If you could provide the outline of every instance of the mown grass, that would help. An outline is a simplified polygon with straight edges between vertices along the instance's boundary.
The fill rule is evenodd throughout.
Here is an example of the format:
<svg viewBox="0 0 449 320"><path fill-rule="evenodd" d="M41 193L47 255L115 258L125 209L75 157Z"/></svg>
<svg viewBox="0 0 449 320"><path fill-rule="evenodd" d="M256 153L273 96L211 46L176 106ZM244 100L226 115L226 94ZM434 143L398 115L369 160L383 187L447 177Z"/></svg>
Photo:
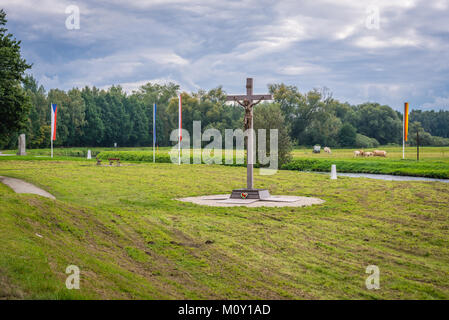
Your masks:
<svg viewBox="0 0 449 320"><path fill-rule="evenodd" d="M407 146L405 160L402 159L402 147L392 146L383 146L375 149L387 150L387 158L373 157L362 157L354 158L353 149L333 149L331 154L324 153L314 154L310 148L295 148L292 153L293 158L291 162L282 166L281 169L288 170L319 171L326 172L330 170L332 164L337 164L337 171L355 173L371 173L416 176L435 178L449 178L449 147L421 147L420 152L420 161L416 161L416 148ZM91 148L93 157L97 156L105 161L109 158L119 158L123 161L142 162L153 162L152 147L140 147L138 148ZM55 159L62 160L70 159L70 157L86 157L88 148L54 148ZM48 160L50 149L36 149L28 151L29 156L21 158L25 160ZM172 147L158 148L156 155L156 163L171 163L170 154ZM14 160L21 159L20 157L0 157L0 160ZM191 162L193 163L193 152L191 152ZM224 156L222 152L223 163L225 163ZM12 151L6 151L3 153L12 153ZM370 149L364 151L374 151Z"/></svg>
<svg viewBox="0 0 449 320"><path fill-rule="evenodd" d="M127 164L120 167L98 167L91 161L20 161L0 161L0 175L22 178L38 185L56 196L58 200L54 201L31 195L16 194L0 184L0 296L10 298L87 299L91 298L148 299L168 298L281 299L449 299L449 184L434 182L397 182L344 178L333 181L322 175L283 170L272 176L256 176L256 186L269 189L272 194L312 196L324 199L325 204L304 208L212 208L176 201L180 197L226 193L245 184L245 168L209 165ZM65 289L65 268L73 263L81 268L81 290ZM380 267L380 290L366 290L366 267L372 264Z"/></svg>

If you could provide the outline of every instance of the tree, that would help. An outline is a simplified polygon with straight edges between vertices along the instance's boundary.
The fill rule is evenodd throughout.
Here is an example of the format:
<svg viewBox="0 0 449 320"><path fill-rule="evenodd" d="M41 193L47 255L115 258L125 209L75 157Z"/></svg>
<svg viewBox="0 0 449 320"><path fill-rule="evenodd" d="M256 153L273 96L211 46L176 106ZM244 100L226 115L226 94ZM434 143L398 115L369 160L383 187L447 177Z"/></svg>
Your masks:
<svg viewBox="0 0 449 320"><path fill-rule="evenodd" d="M278 129L278 163L279 167L291 160L292 145L289 134L289 129L279 105L275 103L264 103L255 107L254 116L254 126L255 134L257 134L259 129L266 129L266 145L268 154L271 152L270 147L270 129ZM257 138L256 141L258 143Z"/></svg>
<svg viewBox="0 0 449 320"><path fill-rule="evenodd" d="M303 145L314 145L316 144L333 147L338 145L338 134L342 125L341 120L333 114L323 110L316 114L306 128L300 142Z"/></svg>
<svg viewBox="0 0 449 320"><path fill-rule="evenodd" d="M345 123L340 129L338 137L339 143L341 146L346 147L354 146L355 145L356 137L356 130L351 124L347 123Z"/></svg>
<svg viewBox="0 0 449 320"><path fill-rule="evenodd" d="M369 137L374 138L381 144L394 143L398 143L401 141L402 123L397 114L393 109L388 106L375 103L365 103L355 107L356 115L356 127L358 132Z"/></svg>
<svg viewBox="0 0 449 320"><path fill-rule="evenodd" d="M0 141L6 142L11 135L15 134L21 129L25 127L27 122L27 117L31 107L30 101L21 85L24 81L24 72L31 67L21 56L20 47L21 42L16 40L8 31L5 27L7 22L6 18L6 14L2 8L0 11L0 120Z"/></svg>
<svg viewBox="0 0 449 320"><path fill-rule="evenodd" d="M416 121L421 123L424 130L434 136L444 137L449 138L449 111L440 110L437 112L433 110L427 111L415 110L410 111L410 124Z"/></svg>
<svg viewBox="0 0 449 320"><path fill-rule="evenodd" d="M99 92L97 88L93 87L94 88L85 87L81 92L81 94L85 104L85 122L83 130L84 132L84 139L82 145L85 146L100 146L103 139L104 133L104 125L103 121L101 117L101 111L98 106L96 102L97 97Z"/></svg>
<svg viewBox="0 0 449 320"><path fill-rule="evenodd" d="M27 137L27 145L32 148L42 148L50 146L50 110L44 87L37 82L35 78L30 75L25 76L24 88L28 97L30 98L32 106L28 120L26 133Z"/></svg>

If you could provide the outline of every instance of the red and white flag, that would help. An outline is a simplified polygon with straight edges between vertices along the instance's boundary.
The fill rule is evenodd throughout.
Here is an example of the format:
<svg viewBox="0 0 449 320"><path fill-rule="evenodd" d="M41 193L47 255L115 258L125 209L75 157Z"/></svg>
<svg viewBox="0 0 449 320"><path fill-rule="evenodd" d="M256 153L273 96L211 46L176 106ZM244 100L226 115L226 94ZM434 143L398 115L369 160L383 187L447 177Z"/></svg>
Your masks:
<svg viewBox="0 0 449 320"><path fill-rule="evenodd" d="M51 104L51 137L52 141L56 140L56 132L57 114L57 105L55 104Z"/></svg>

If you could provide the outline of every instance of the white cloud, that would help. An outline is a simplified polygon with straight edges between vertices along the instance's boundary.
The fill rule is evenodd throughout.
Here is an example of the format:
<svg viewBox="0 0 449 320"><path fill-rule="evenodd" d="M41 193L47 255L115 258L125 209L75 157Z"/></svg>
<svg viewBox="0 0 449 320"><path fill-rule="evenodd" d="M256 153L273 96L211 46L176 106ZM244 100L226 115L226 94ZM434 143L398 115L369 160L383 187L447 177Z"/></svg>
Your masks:
<svg viewBox="0 0 449 320"><path fill-rule="evenodd" d="M435 109L433 108L444 109L449 110L449 96L445 96L447 97L437 97L431 102L427 102L422 105L423 108L428 109Z"/></svg>
<svg viewBox="0 0 449 320"><path fill-rule="evenodd" d="M448 1L436 0L385 0L367 1L345 0L326 0L306 1L286 0L275 2L264 0L227 1L219 0L104 0L98 1L78 0L74 3L66 0L2 0L2 6L6 9L9 20L8 26L17 38L23 40L22 47L27 60L34 63L32 72L47 88L56 87L68 89L74 86L95 85L99 88L121 83L128 93L149 79L169 80L181 84L184 90L209 89L222 84L227 91L241 92L246 76L255 77L256 91L265 92L267 83L285 82L296 85L302 90L325 86L329 87L337 98L341 97L355 103L369 100L392 105L399 104L407 97L412 97L417 104L438 105L449 86L449 40ZM70 31L65 28L65 8L70 4L79 4L81 13L81 30ZM377 31L365 28L366 7L373 4L379 7L380 27Z"/></svg>
<svg viewBox="0 0 449 320"><path fill-rule="evenodd" d="M376 49L380 49L394 47L418 46L418 42L416 40L412 39L397 37L386 39L381 39L371 36L366 36L368 37L363 37L356 40L355 43L358 46L364 48Z"/></svg>

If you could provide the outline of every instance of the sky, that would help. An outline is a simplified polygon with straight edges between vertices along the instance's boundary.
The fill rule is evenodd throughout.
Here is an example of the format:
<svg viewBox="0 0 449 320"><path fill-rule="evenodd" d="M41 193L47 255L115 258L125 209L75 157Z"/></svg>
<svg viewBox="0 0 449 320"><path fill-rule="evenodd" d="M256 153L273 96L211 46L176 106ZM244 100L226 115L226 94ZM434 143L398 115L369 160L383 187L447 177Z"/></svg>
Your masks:
<svg viewBox="0 0 449 320"><path fill-rule="evenodd" d="M267 84L280 83L297 86L302 93L315 88L328 88L336 99L353 104L372 102L389 105L399 111L407 100L412 109L449 109L449 0L305 0L301 1L227 0L126 0L71 1L61 0L0 0L0 7L6 11L9 31L22 42L22 52L27 61L34 64L30 72L46 89L57 88L67 90L73 87L95 86L101 88L119 84L129 93L148 82L164 83L173 82L179 84L184 91L208 90L221 85L228 94L244 94L246 77L254 77L255 93L267 93ZM79 9L79 26L75 15Z"/></svg>

